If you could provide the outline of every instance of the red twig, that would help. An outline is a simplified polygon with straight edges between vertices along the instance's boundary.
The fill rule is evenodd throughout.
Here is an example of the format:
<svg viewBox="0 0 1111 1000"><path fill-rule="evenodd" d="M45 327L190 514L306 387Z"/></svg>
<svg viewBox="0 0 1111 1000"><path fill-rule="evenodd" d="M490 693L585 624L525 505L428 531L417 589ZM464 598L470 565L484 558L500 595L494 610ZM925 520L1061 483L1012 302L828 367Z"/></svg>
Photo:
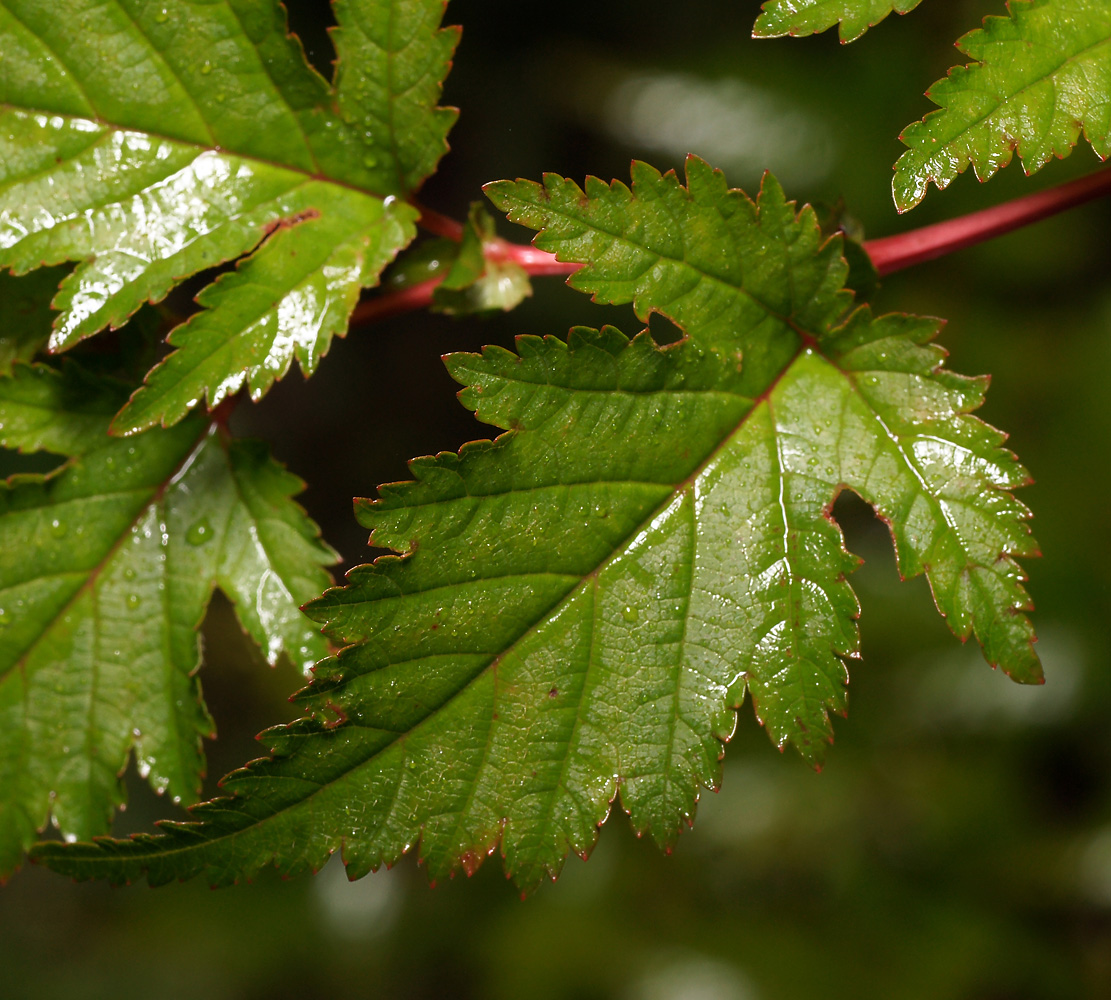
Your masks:
<svg viewBox="0 0 1111 1000"><path fill-rule="evenodd" d="M499 239L488 244L485 250L485 257L496 262L515 262L532 276L555 275L569 275L583 267L581 263L557 261L555 255L532 246L518 245Z"/></svg>
<svg viewBox="0 0 1111 1000"><path fill-rule="evenodd" d="M1018 198L1007 203L897 235L866 241L862 245L881 276L945 255L1017 229L1111 192L1111 171L1110 167L1065 184ZM358 305L351 318L352 325L360 325L402 313L427 307L431 303L434 290L443 278L434 278L406 288L381 294ZM531 246L521 245L498 239L486 244L485 253L490 261L516 263L532 276L571 275L583 264L557 261L555 255ZM421 214L419 224L430 232L457 241L462 238L463 224L418 204Z"/></svg>
<svg viewBox="0 0 1111 1000"><path fill-rule="evenodd" d="M359 303L351 315L350 325L362 325L406 312L425 308L431 303L434 290L443 279L443 275L408 287L384 293Z"/></svg>
<svg viewBox="0 0 1111 1000"><path fill-rule="evenodd" d="M422 213L417 221L417 225L434 234L458 242L462 241L465 226L458 221L414 201L412 204Z"/></svg>
<svg viewBox="0 0 1111 1000"><path fill-rule="evenodd" d="M880 275L886 275L1007 233L1111 192L1111 167L1055 187L1018 198L1012 201L960 217L893 236L866 241L862 244Z"/></svg>
<svg viewBox="0 0 1111 1000"><path fill-rule="evenodd" d="M357 305L351 316L350 325L359 326L396 315L425 308L431 304L434 291L444 277L440 276L408 287L380 294ZM558 262L554 255L529 246L514 245L498 239L487 246L486 255L489 260L500 262L512 261L519 264L531 276L568 275L583 265Z"/></svg>

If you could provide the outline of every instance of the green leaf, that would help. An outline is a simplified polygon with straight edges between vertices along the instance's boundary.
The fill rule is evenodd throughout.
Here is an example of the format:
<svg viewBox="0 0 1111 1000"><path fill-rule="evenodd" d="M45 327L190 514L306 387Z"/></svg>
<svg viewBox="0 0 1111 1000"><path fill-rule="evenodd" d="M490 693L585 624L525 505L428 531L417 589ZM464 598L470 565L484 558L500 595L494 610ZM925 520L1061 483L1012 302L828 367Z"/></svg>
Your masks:
<svg viewBox="0 0 1111 1000"><path fill-rule="evenodd" d="M533 293L527 271L513 261L497 259L486 252L497 240L494 222L480 202L471 206L461 241L457 246L454 259L448 272L433 293L433 309L456 316L497 310L510 311Z"/></svg>
<svg viewBox="0 0 1111 1000"><path fill-rule="evenodd" d="M339 26L331 33L337 54L336 97L341 117L351 126L364 129L377 148L368 158L381 158L382 181L371 185L373 190L385 190L391 182L399 193L415 191L434 171L441 156L447 151L446 136L459 114L455 109L435 107L461 33L458 27L438 28L447 0L390 0L381 3L362 0L334 0L333 9Z"/></svg>
<svg viewBox="0 0 1111 1000"><path fill-rule="evenodd" d="M975 62L953 69L926 94L940 108L906 129L900 138L909 148L896 163L893 191L897 208L903 212L920 203L932 181L940 190L971 165L981 182L1009 163L1016 149L1028 175L1038 170L1052 158L1069 156L1082 131L1101 160L1111 154L1111 6L1103 0L1012 0L1009 17L986 17L983 28L969 33L957 42L959 50Z"/></svg>
<svg viewBox="0 0 1111 1000"><path fill-rule="evenodd" d="M272 664L284 652L305 669L326 652L326 644L297 607L329 582L323 566L335 558L290 497L303 485L272 462L261 444L233 441L215 425L197 418L125 441L107 436L108 421L121 403L121 390L70 365L62 371L21 365L0 382L0 444L24 450L45 450L71 457L52 475L15 477L0 489L0 873L10 872L49 815L70 839L103 833L124 793L118 779L133 749L142 774L177 800L195 801L204 767L199 740L213 731L193 675L199 664L198 626L216 585L235 603L239 620Z"/></svg>
<svg viewBox="0 0 1111 1000"><path fill-rule="evenodd" d="M310 375L334 334L342 332L360 289L376 283L381 269L414 235L415 210L401 201L434 168L454 115L434 107L457 33L427 30L443 13L441 0L351 0L338 6L339 84L335 91L307 65L276 1L239 0L215 2L112 0L66 18L47 0L5 0L0 6L0 155L0 265L21 273L47 263L80 262L62 286L50 349L62 351L104 327L121 325L146 301L159 301L180 279L255 251L235 275L202 294L203 317L173 336L179 351L166 360L116 430L128 432L176 420L205 396L212 407L246 382L256 398L287 370L294 356Z"/></svg>
<svg viewBox="0 0 1111 1000"><path fill-rule="evenodd" d="M0 270L0 375L8 375L15 361L29 361L46 347L50 334L53 315L50 304L68 267L42 268L27 277L18 279Z"/></svg>
<svg viewBox="0 0 1111 1000"><path fill-rule="evenodd" d="M572 330L569 339L519 337L516 354L496 347L447 359L464 403L507 434L410 463L414 481L386 486L356 509L374 544L399 552L357 569L307 610L344 649L320 665L299 700L314 716L265 735L275 754L225 778L230 797L198 806L189 824L166 824L160 836L35 849L40 860L69 875L158 883L203 872L218 885L249 876L272 861L285 874L317 868L340 846L353 878L417 846L434 879L473 869L500 844L508 871L526 889L559 872L568 851L587 854L617 795L636 829L669 846L694 813L700 788L718 783L720 754L746 690L774 742L818 764L831 737L829 713L845 710L846 659L857 656L856 600L844 577L856 566L828 512L841 488L857 491L890 524L902 574L928 574L938 605L956 635L977 635L989 659L1023 681L1041 680L1017 556L1034 552L1025 509L1007 491L1027 480L999 433L972 416L987 383L944 371L934 321L850 311L838 236L823 244L812 209L797 213L770 177L756 206L700 161L690 158L686 184L638 163L632 189L590 181L585 193L563 179L497 184L494 201L545 229L538 243L586 266L570 280L602 301L630 301L683 323L685 340L659 349L646 331L629 341L613 328Z"/></svg>
<svg viewBox="0 0 1111 1000"><path fill-rule="evenodd" d="M914 9L922 0L765 0L754 28L754 37L803 36L822 32L838 24L841 43L854 41L893 12L904 14Z"/></svg>

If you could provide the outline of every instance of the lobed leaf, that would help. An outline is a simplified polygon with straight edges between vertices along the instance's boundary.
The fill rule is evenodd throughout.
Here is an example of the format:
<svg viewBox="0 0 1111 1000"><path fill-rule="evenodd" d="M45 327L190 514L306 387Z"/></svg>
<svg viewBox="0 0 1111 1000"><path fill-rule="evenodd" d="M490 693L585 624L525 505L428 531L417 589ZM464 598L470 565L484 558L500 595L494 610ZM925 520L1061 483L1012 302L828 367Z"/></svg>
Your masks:
<svg viewBox="0 0 1111 1000"><path fill-rule="evenodd" d="M74 364L60 371L21 365L0 382L0 444L24 450L46 450L71 457L51 476L18 476L0 487L0 873L10 872L49 816L70 840L104 832L124 793L118 779L133 749L142 775L180 801L195 801L204 767L199 740L213 731L194 676L200 653L197 631L213 588L219 586L235 604L239 620L272 664L284 653L306 669L328 649L297 606L329 582L322 566L335 558L289 496L303 485L276 465L259 443L231 441L218 427L198 418L126 441L107 436L107 424L122 400L119 387L82 373Z"/></svg>
<svg viewBox="0 0 1111 1000"><path fill-rule="evenodd" d="M1067 157L1082 133L1102 160L1111 154L1111 7L1103 0L1011 0L1009 16L985 17L983 28L967 34L957 42L959 50L975 62L963 67L955 67L926 94L940 108L906 129L900 138L909 148L896 162L893 192L898 211L907 211L921 201L932 181L940 190L971 165L981 182L1009 163L1016 150L1027 174L1035 173L1053 157Z"/></svg>
<svg viewBox="0 0 1111 1000"><path fill-rule="evenodd" d="M854 41L893 12L904 14L916 8L922 0L765 0L753 31L754 37L802 36L823 32L838 24L841 43Z"/></svg>
<svg viewBox="0 0 1111 1000"><path fill-rule="evenodd" d="M0 265L21 273L46 264L78 261L53 304L60 310L49 347L59 352L104 328L121 326L145 301L159 301L181 279L255 251L236 276L204 292L202 317L173 336L179 351L162 364L117 430L125 433L175 421L206 395L211 406L246 383L257 398L297 360L310 375L333 335L342 332L360 289L376 283L383 267L413 238L416 210L400 201L435 167L454 114L435 107L458 32L427 30L443 14L443 0L350 0L337 6L338 82L335 91L307 65L274 0L72 2L64 18L48 0L3 0L0 17Z"/></svg>
<svg viewBox="0 0 1111 1000"><path fill-rule="evenodd" d="M629 341L615 329L572 329L569 339L519 337L515 354L496 347L447 359L465 405L506 434L410 463L414 481L386 486L356 509L374 544L397 552L360 567L306 610L342 648L298 698L313 716L264 735L274 755L225 778L227 797L196 807L192 823L164 825L162 835L73 846L41 845L36 856L67 875L158 882L204 873L217 885L251 875L271 862L286 874L316 868L340 847L352 878L396 859L417 845L433 879L473 870L500 845L507 870L525 890L558 873L569 850L586 855L617 797L637 830L668 846L694 814L700 787L717 785L721 752L746 691L773 741L818 765L832 736L829 713L845 711L846 660L858 655L857 603L845 577L856 565L829 513L841 488L857 491L890 523L902 574L927 573L939 608L958 636L977 635L989 659L1023 681L1041 680L1017 556L1034 553L1026 509L1007 492L1027 479L999 433L973 417L986 384L942 369L936 321L849 311L839 237L822 243L812 210L796 211L769 177L755 205L699 160L690 158L686 184L638 163L632 188L589 180L585 192L559 178L494 185L491 196L514 217L544 229L537 243L585 266L569 280L603 301L632 301L642 317L655 309L684 326L685 340L661 349L646 331Z"/></svg>

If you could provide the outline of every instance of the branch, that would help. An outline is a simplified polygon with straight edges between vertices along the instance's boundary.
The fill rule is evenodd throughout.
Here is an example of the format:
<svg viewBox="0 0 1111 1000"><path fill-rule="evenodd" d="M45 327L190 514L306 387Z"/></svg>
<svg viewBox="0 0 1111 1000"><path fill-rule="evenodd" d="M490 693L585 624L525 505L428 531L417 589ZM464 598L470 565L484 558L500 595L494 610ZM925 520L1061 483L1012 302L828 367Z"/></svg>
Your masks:
<svg viewBox="0 0 1111 1000"><path fill-rule="evenodd" d="M349 326L359 326L407 312L425 308L431 304L434 290L442 281L444 276L439 276L408 287L384 293L359 303L350 317Z"/></svg>
<svg viewBox="0 0 1111 1000"><path fill-rule="evenodd" d="M1018 198L1006 203L897 235L866 241L861 244L882 276L931 260L1004 234L1102 196L1111 193L1111 171L1109 167L1065 184ZM435 288L443 278L435 278L406 288L381 294L358 305L351 317L351 325L358 325L430 306ZM487 259L499 263L514 262L532 276L570 275L584 265L558 261L554 255L531 246L515 244L499 238L486 244L484 252ZM418 204L421 214L418 224L431 232L458 242L462 238L463 224Z"/></svg>
<svg viewBox="0 0 1111 1000"><path fill-rule="evenodd" d="M897 235L863 242L863 246L881 276L942 256L1004 234L1099 197L1111 193L1111 167L1055 187L1018 198L1006 203Z"/></svg>

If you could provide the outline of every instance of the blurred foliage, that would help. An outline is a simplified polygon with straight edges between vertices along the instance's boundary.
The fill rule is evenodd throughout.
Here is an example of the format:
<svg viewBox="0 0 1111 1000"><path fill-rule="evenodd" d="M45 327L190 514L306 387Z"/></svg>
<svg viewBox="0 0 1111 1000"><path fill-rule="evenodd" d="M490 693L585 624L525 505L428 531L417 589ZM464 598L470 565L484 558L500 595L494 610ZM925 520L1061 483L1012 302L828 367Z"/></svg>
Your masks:
<svg viewBox="0 0 1111 1000"><path fill-rule="evenodd" d="M199 884L121 889L71 883L35 868L18 873L0 893L0 990L5 998L205 997L209 1000L336 997L681 1000L775 1000L816 994L836 1000L1035 1000L1111 996L1111 657L1105 637L1111 602L1111 533L1108 529L1111 351L1111 206L1101 203L885 280L876 307L945 316L954 370L995 374L983 417L1006 429L1039 483L1025 492L1046 557L1029 565L1048 684L1024 690L985 668L977 651L957 645L929 605L924 581L898 582L885 528L849 496L837 506L851 547L868 561L853 578L864 608L864 659L853 667L850 712L822 774L771 748L746 707L727 753L723 791L703 796L695 826L669 858L634 838L620 814L605 826L595 855L523 904L493 864L473 878L431 888L412 860L349 885L335 860L315 879L273 879L213 893ZM690 151L721 161L731 182L752 190L764 165L778 171L796 198L844 203L870 236L887 235L1088 172L1096 162L1084 149L1028 181L1013 167L982 188L968 175L900 221L888 187L901 126L929 109L921 91L953 62L952 40L1004 6L1000 0L934 2L884 22L850 47L834 37L752 42L756 0L702 0L679 9L661 0L564 1L541 31L534 6L482 0L449 11L466 29L445 97L463 111L441 172L424 189L422 200L461 219L483 181L553 172L626 177L631 154L678 166L684 152L633 144L597 114L605 97L634 75L671 76L720 102L755 93L792 118L800 163L791 182L789 157L766 144L763 163L738 155L731 164L693 137ZM488 434L457 402L440 354L606 320L635 333L631 311L593 306L554 279L542 279L518 310L480 321L425 314L397 318L339 340L309 383L290 377L257 406L236 412L237 431L264 437L310 488L302 500L350 565L367 558L366 534L353 520L349 499L406 476L405 460ZM258 752L253 733L294 713L284 699L300 682L288 663L270 671L249 648L227 607L217 607L206 624L207 662L201 676L221 737L208 746L210 781ZM116 832L144 829L174 809L134 783ZM293 0L289 12L317 61L330 61L319 2ZM821 175L806 161L815 135L832 150ZM331 432L340 421L362 429L353 441Z"/></svg>

